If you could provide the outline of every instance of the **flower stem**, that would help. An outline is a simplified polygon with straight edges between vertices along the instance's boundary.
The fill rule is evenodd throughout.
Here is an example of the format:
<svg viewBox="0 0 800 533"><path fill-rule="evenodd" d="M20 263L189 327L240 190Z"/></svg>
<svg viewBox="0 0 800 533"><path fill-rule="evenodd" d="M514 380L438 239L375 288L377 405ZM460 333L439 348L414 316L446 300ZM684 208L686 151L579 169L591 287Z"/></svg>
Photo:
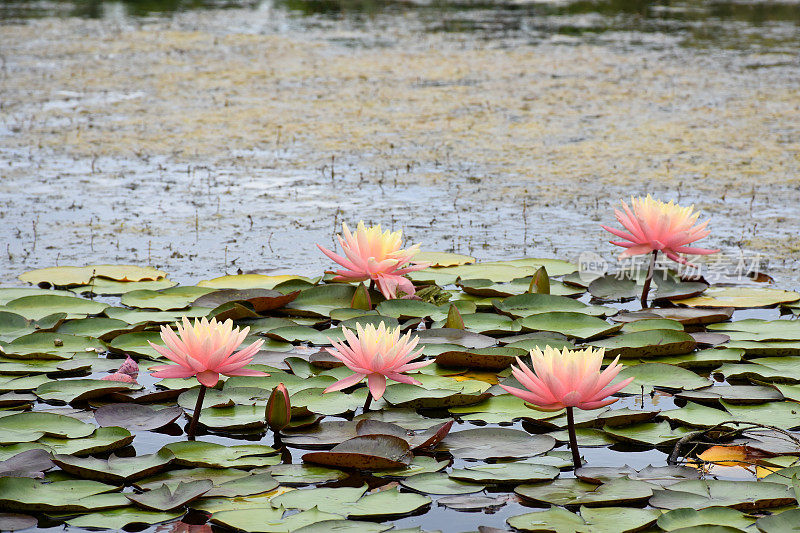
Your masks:
<svg viewBox="0 0 800 533"><path fill-rule="evenodd" d="M566 407L567 420L568 424L568 430L570 446L572 454L574 469L577 469L581 467L582 463L578 447L573 412L573 407Z"/></svg>
<svg viewBox="0 0 800 533"><path fill-rule="evenodd" d="M187 433L189 440L194 440L196 427L198 422L203 402L207 387L205 385L201 384L193 414Z"/></svg>
<svg viewBox="0 0 800 533"><path fill-rule="evenodd" d="M641 303L642 309L647 308L647 299L651 284L656 261L658 253L658 250L654 250L651 257L651 261L649 265L648 272L644 284L641 296Z"/></svg>
<svg viewBox="0 0 800 533"><path fill-rule="evenodd" d="M373 279L370 280L369 290L371 291L375 289L375 280Z"/></svg>
<svg viewBox="0 0 800 533"><path fill-rule="evenodd" d="M370 409L371 402L372 400L372 396L371 392L368 391L367 397L365 403L363 407L363 412L368 412Z"/></svg>

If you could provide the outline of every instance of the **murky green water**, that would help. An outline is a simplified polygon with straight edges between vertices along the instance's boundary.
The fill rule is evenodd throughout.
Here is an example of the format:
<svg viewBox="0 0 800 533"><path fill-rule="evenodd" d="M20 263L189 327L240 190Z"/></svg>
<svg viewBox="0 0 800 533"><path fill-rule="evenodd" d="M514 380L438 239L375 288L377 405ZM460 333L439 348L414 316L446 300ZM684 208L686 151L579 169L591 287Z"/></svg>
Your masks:
<svg viewBox="0 0 800 533"><path fill-rule="evenodd" d="M90 0L26 1L12 0L0 3L0 20L15 20L53 16L95 18L124 15L133 17L164 16L196 9L231 8L260 9L267 3L279 9L303 16L334 18L347 17L352 20L368 22L374 16L413 11L420 15L428 31L445 32L474 32L486 37L517 37L534 41L548 35L578 36L590 41L604 38L604 34L626 33L661 34L678 37L683 45L697 47L785 49L800 40L800 2L770 2L709 1L691 2L628 0L545 2L429 1L373 0L276 0L272 2L259 1L167 0ZM633 44L646 44L647 39L632 37Z"/></svg>

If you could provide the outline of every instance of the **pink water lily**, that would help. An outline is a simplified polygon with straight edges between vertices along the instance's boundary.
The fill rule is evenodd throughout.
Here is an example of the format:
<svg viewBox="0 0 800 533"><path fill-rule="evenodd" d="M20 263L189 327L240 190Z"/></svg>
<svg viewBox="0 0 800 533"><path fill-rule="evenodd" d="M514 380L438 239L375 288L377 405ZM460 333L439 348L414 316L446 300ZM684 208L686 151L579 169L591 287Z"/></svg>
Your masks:
<svg viewBox="0 0 800 533"><path fill-rule="evenodd" d="M504 390L532 404L545 411L555 411L570 407L576 407L583 410L593 410L613 403L618 399L609 397L628 385L633 377L613 385L609 385L623 367L617 364L618 357L604 371L600 371L605 350L589 348L574 351L565 348L561 351L546 345L544 352L537 348L530 352L533 365L533 371L517 358L518 367L512 366L512 374L527 390L501 385Z"/></svg>
<svg viewBox="0 0 800 533"><path fill-rule="evenodd" d="M419 252L419 243L407 249L402 249L402 231L382 231L380 224L367 228L362 221L357 224L356 233L351 233L347 225L343 223L343 236L337 236L345 256L341 256L321 246L317 245L324 254L345 269L332 272L336 275L334 281L358 281L373 280L386 299L393 299L397 297L398 290L403 292L407 298L415 294L415 286L404 275L410 272L419 270L429 267L427 263L412 262L412 258Z"/></svg>
<svg viewBox="0 0 800 533"><path fill-rule="evenodd" d="M137 380L139 368L137 363L128 354L126 360L121 365L117 371L101 378L101 380L122 382L127 383L137 383Z"/></svg>
<svg viewBox="0 0 800 533"><path fill-rule="evenodd" d="M172 365L160 365L151 368L151 375L160 378L185 378L194 376L200 384L195 407L187 432L189 438L193 441L207 387L213 387L218 383L220 374L231 376L269 376L264 372L243 368L252 361L253 357L263 344L263 340L258 340L238 352L234 353L244 340L249 332L248 326L242 330L233 327L233 322L229 319L221 323L214 319L196 319L192 325L187 318L183 316L183 324L177 323L178 335L168 326L161 326L161 337L167 347L160 346L150 342L150 346L163 356L178 364Z"/></svg>
<svg viewBox="0 0 800 533"><path fill-rule="evenodd" d="M609 242L627 249L619 256L621 258L661 251L670 259L683 264L688 264L687 260L678 254L702 255L715 253L720 250L693 247L689 245L711 234L707 228L709 220L696 225L700 212L694 212L694 206L682 207L671 201L667 203L654 199L650 194L646 198L631 198L630 208L623 200L622 205L623 211L615 209L616 218L626 231L620 230L603 225L600 227L624 240Z"/></svg>
<svg viewBox="0 0 800 533"><path fill-rule="evenodd" d="M204 318L195 320L193 326L185 316L182 324L177 324L178 335L168 326L161 326L161 337L167 347L160 346L150 342L151 347L177 365L160 365L151 368L153 377L164 378L185 378L195 376L202 385L212 387L217 384L220 374L231 376L266 376L264 372L244 368L258 351L264 341L259 339L237 353L233 352L245 339L249 331L249 327L242 329L234 328L230 319L222 323Z"/></svg>
<svg viewBox="0 0 800 533"><path fill-rule="evenodd" d="M547 345L544 350L535 349L530 352L533 365L533 371L517 358L518 367L512 366L512 374L525 389L521 389L500 384L501 388L544 411L557 411L566 408L570 444L575 468L580 468L581 462L575 430L573 409L594 410L614 403L618 399L609 397L621 390L633 381L632 377L615 384L610 384L622 368L618 363L619 356L601 372L604 349L587 348L583 350L570 350L566 348L560 351Z"/></svg>
<svg viewBox="0 0 800 533"><path fill-rule="evenodd" d="M434 360L411 362L420 356L422 349L413 352L419 341L419 337L412 337L410 332L401 337L401 327L390 330L382 321L377 328L371 324L363 326L356 324L357 335L347 328L343 328L346 342L331 341L335 348L326 350L332 355L343 362L354 374L336 382L325 389L325 393L339 390L355 385L367 377L369 390L368 405L371 398L380 399L384 394L388 379L403 383L421 385L421 382L403 373L433 364Z"/></svg>

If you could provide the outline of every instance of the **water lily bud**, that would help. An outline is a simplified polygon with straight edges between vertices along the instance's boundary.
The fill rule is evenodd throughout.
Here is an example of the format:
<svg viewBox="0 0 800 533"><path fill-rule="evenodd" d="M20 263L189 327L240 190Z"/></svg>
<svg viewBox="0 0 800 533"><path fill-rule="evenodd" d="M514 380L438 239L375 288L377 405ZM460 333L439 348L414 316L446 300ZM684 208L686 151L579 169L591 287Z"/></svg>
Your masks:
<svg viewBox="0 0 800 533"><path fill-rule="evenodd" d="M448 313L444 328L461 329L465 329L465 325L462 317L455 305L451 304Z"/></svg>
<svg viewBox="0 0 800 533"><path fill-rule="evenodd" d="M351 308L356 309L364 310L368 311L372 309L372 305L371 298L367 289L363 283L360 283L356 289L351 302Z"/></svg>
<svg viewBox="0 0 800 533"><path fill-rule="evenodd" d="M282 382L273 389L267 404L265 414L267 423L271 430L277 433L289 425L291 418L291 406L288 391Z"/></svg>
<svg viewBox="0 0 800 533"><path fill-rule="evenodd" d="M529 293L546 294L550 294L550 284L548 275L545 267L541 266L533 275L528 291Z"/></svg>

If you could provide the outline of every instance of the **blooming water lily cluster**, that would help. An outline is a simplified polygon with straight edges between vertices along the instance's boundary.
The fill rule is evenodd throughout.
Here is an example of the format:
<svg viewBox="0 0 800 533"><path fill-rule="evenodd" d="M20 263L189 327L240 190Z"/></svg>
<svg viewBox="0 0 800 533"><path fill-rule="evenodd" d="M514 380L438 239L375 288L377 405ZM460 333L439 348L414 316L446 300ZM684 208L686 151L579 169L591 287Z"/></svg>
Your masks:
<svg viewBox="0 0 800 533"><path fill-rule="evenodd" d="M574 467L582 465L576 439L573 409L593 410L606 406L617 400L610 397L631 383L633 377L612 384L622 368L617 358L602 370L604 349L560 350L548 346L530 351L532 369L518 358L511 374L523 388L500 384L503 389L542 410L553 411L566 410ZM152 367L152 376L160 378L196 378L201 386L188 434L193 437L206 388L216 386L220 376L258 376L266 373L245 368L264 343L259 339L235 353L247 336L249 328L235 329L231 321L197 320L192 324L185 318L177 326L177 334L168 326L161 327L161 336L165 346L150 344L163 356L176 364ZM354 373L326 387L323 393L350 388L367 379L368 394L364 410L368 410L372 400L379 400L386 390L387 380L416 385L422 383L406 374L432 364L434 360L421 360L422 349L416 349L420 339L409 332L402 336L402 327L391 328L381 321L378 326L356 324L355 332L343 327L344 342L330 340L333 347L325 350ZM415 297L416 288L406 274L427 268L429 264L413 261L420 244L402 250L402 231L385 231L379 226L366 227L362 220L354 233L343 223L343 236L338 237L344 255L339 255L319 245L320 251L344 268L333 272L332 282L370 282L386 299ZM645 198L632 198L630 207L623 201L622 211L616 210L616 217L626 231L601 226L622 240L611 243L626 248L621 257L653 253L653 263L659 250L676 262L687 263L680 254L709 254L717 251L688 245L708 235L707 221L697 225L699 215L693 209L659 201L649 196ZM270 396L266 413L268 423L277 434L288 425L291 414L289 394L281 383ZM127 361L107 379L130 380L139 369L133 361ZM654 267L651 263L642 297L644 307ZM367 292L363 300L371 307L371 300Z"/></svg>

